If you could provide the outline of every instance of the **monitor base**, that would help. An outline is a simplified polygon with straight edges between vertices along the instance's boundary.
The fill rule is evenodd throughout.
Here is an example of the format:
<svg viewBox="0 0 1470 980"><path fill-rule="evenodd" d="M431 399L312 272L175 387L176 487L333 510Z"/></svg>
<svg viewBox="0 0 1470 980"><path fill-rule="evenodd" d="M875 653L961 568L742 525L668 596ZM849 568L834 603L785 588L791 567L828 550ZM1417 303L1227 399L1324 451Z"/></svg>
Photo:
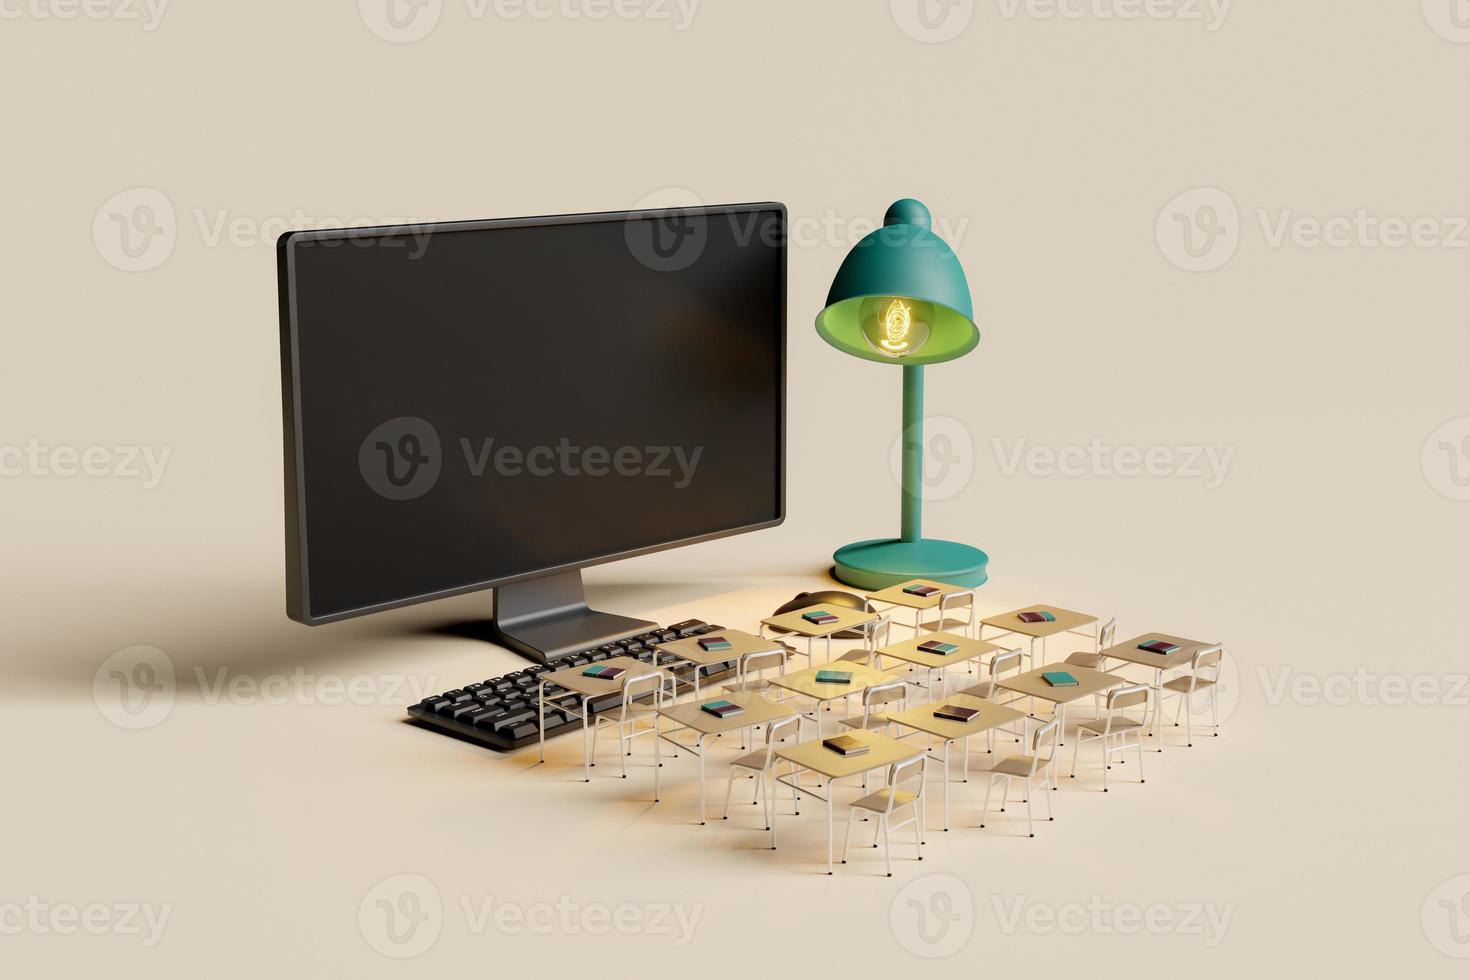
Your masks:
<svg viewBox="0 0 1470 980"><path fill-rule="evenodd" d="M580 569L575 569L495 588L495 611L491 626L491 639L534 662L543 663L560 655L587 649L650 630L658 625L654 622L597 611L587 606Z"/></svg>

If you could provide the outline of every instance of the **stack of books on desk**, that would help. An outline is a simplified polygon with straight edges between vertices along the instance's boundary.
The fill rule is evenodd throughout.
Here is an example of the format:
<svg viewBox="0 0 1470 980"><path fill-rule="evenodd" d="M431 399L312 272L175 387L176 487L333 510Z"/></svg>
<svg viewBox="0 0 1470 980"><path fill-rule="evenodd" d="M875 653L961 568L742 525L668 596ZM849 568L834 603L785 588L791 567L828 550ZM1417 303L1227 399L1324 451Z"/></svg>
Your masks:
<svg viewBox="0 0 1470 980"><path fill-rule="evenodd" d="M815 678L816 682L821 683L846 684L851 683L852 675L851 671L846 671L826 669L822 669L817 671Z"/></svg>
<svg viewBox="0 0 1470 980"><path fill-rule="evenodd" d="M968 722L979 713L978 709L946 704L934 709L934 717L961 722Z"/></svg>
<svg viewBox="0 0 1470 980"><path fill-rule="evenodd" d="M593 664L582 671L584 676L607 680L615 680L625 672L625 668L612 666L604 664Z"/></svg>
<svg viewBox="0 0 1470 980"><path fill-rule="evenodd" d="M707 652L712 652L730 649L733 645L723 636L714 636L712 637L701 637L697 642L702 649Z"/></svg>
<svg viewBox="0 0 1470 980"><path fill-rule="evenodd" d="M1065 687L1078 686L1078 681L1071 673L1064 671L1052 671L1041 674L1043 679L1048 685L1055 687Z"/></svg>
<svg viewBox="0 0 1470 980"><path fill-rule="evenodd" d="M927 585L911 585L903 588L905 594L913 595L918 597L927 598L938 594L942 591L935 586Z"/></svg>
<svg viewBox="0 0 1470 980"><path fill-rule="evenodd" d="M1018 617L1023 622L1030 624L1055 621L1055 615L1045 610L1039 611L1029 611L1020 613Z"/></svg>
<svg viewBox="0 0 1470 980"><path fill-rule="evenodd" d="M805 613L802 614L802 618L806 621L814 625L827 625L838 621L838 617L828 612L819 610Z"/></svg>
<svg viewBox="0 0 1470 980"><path fill-rule="evenodd" d="M919 645L917 649L922 652L946 656L960 649L957 644L936 640L929 640Z"/></svg>
<svg viewBox="0 0 1470 980"><path fill-rule="evenodd" d="M1163 655L1168 655L1178 651L1180 648L1178 644L1174 644L1164 640L1154 640L1138 644L1138 648L1148 652Z"/></svg>
<svg viewBox="0 0 1470 980"><path fill-rule="evenodd" d="M850 735L841 735L823 739L823 745L828 749L836 752L845 757L859 756L868 752L870 748L866 744Z"/></svg>
<svg viewBox="0 0 1470 980"><path fill-rule="evenodd" d="M720 718L725 718L739 715L745 712L743 707L726 699L722 699L702 704L700 709Z"/></svg>

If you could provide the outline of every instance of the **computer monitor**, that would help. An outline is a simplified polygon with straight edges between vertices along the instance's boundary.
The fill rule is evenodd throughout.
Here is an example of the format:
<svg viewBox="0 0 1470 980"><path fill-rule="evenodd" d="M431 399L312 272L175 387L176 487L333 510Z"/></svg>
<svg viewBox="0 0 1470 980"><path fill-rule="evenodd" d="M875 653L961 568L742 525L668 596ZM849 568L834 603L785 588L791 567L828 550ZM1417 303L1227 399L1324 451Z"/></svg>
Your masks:
<svg viewBox="0 0 1470 980"><path fill-rule="evenodd" d="M492 637L536 660L647 631L648 621L588 609L579 572L582 567L777 525L784 519L786 212L781 204L742 205L287 233L278 242L283 387L287 610L292 620L315 625L493 587L496 591Z"/></svg>

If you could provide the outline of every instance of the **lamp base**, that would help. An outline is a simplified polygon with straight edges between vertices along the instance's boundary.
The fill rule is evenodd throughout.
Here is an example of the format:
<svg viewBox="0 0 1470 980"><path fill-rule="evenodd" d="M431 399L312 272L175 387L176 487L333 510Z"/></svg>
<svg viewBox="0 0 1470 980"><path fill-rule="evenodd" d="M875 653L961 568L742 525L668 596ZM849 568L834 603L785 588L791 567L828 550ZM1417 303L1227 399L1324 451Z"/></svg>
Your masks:
<svg viewBox="0 0 1470 980"><path fill-rule="evenodd" d="M968 587L976 587L987 582L988 555L984 552L971 546L943 540L925 539L910 542L897 539L874 539L846 545L834 553L833 576L845 584L869 590L876 590L917 578L921 578Z"/></svg>

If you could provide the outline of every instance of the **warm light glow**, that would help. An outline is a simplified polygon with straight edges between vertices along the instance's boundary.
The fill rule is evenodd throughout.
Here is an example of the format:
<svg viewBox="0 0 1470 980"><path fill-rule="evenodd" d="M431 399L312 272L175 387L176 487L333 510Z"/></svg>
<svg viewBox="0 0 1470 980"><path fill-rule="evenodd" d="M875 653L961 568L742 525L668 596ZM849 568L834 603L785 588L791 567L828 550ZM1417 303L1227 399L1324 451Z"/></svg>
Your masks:
<svg viewBox="0 0 1470 980"><path fill-rule="evenodd" d="M909 348L909 334L912 322L911 309L898 298L894 298L886 310L884 317L884 327L885 337L880 343L883 348L894 353L903 353Z"/></svg>

